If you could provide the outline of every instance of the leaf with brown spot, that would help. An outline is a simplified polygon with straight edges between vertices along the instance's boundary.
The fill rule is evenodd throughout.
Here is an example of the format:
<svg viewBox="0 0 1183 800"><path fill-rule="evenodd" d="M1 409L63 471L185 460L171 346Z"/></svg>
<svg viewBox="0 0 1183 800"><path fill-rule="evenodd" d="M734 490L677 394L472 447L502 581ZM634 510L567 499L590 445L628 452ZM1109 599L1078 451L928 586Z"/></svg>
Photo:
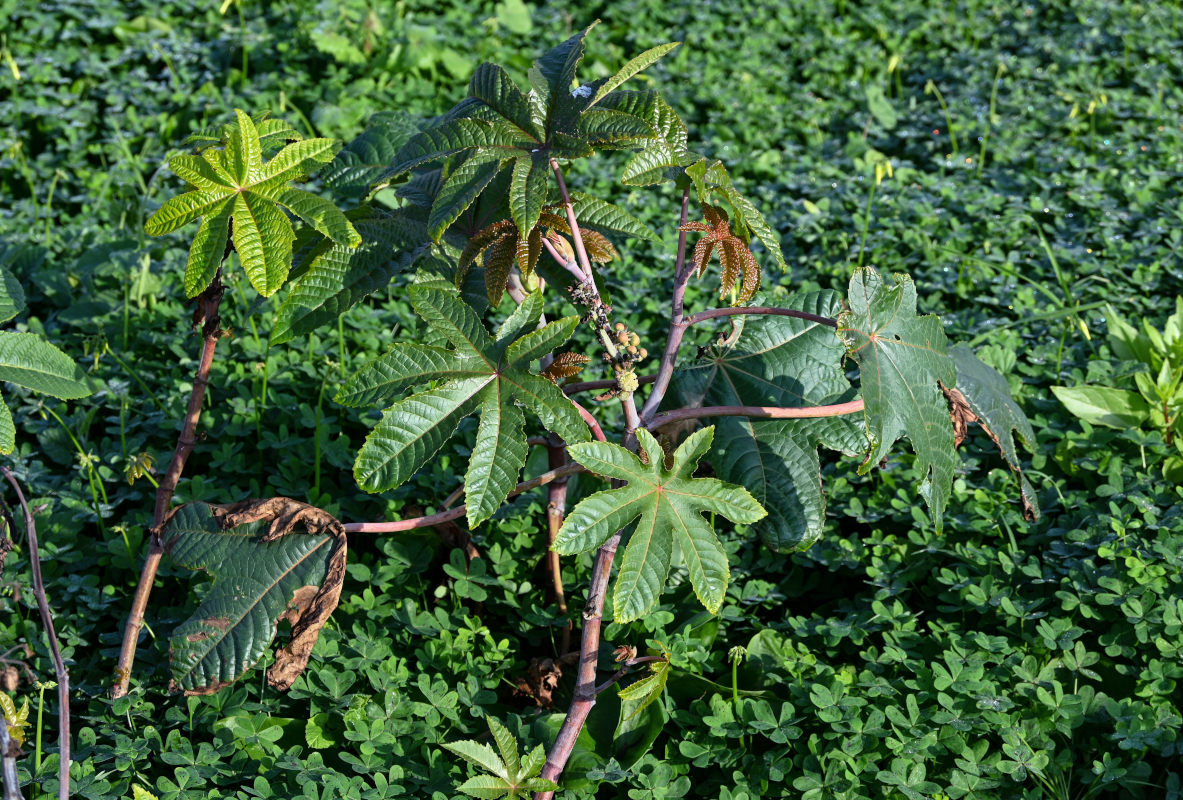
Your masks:
<svg viewBox="0 0 1183 800"><path fill-rule="evenodd" d="M1023 472L1014 435L1033 453L1036 440L1032 426L1021 409L1011 397L1008 383L1002 375L978 359L966 345L957 345L948 349L956 370L956 387L952 392L962 400L968 413L960 412L967 422L977 421L998 448L1004 459L1019 481L1024 516L1028 519L1039 519L1040 511L1035 490ZM958 443L964 435L964 425L958 431L958 408L954 404L954 426ZM951 391L943 386L947 397Z"/></svg>
<svg viewBox="0 0 1183 800"><path fill-rule="evenodd" d="M286 619L293 625L289 643L279 651L267 677L271 686L286 690L304 669L321 628L337 605L344 578L347 548L343 525L325 511L285 498L272 498L219 506L193 502L173 510L161 528L166 550L177 564L211 573L213 585L191 618L177 627L170 640L171 686L191 694L210 694L236 681L261 658L277 633L279 620Z"/></svg>

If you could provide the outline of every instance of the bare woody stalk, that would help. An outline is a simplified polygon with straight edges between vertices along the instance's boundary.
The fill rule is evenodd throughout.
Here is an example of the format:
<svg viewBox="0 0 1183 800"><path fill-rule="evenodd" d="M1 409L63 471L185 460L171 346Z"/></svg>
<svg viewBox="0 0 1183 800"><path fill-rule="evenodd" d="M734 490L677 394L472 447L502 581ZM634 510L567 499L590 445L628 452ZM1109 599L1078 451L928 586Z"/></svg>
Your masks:
<svg viewBox="0 0 1183 800"><path fill-rule="evenodd" d="M689 187L683 190L679 222L679 234L675 270L674 286L672 296L670 325L666 343L652 389L640 413L641 425L647 425L649 419L653 417L668 389L672 377L677 355L686 327L683 317L685 291L693 266L686 261L687 232L684 228L688 220L689 198Z"/></svg>
<svg viewBox="0 0 1183 800"><path fill-rule="evenodd" d="M219 309L223 293L219 272L210 285L198 298L198 316L194 319L203 319L203 344L201 354L181 432L167 470L158 487L149 548L126 626L111 696L116 699L127 694L139 634L143 624L149 597L164 550L160 528L172 503L172 498L184 468L185 463L196 442L196 431L218 340L221 336Z"/></svg>
<svg viewBox="0 0 1183 800"><path fill-rule="evenodd" d="M561 775L597 698L597 673L603 610L612 564L622 536L619 530L598 549L595 559L583 619L581 642L574 695L563 723L550 750L540 777L556 782ZM674 319L681 320L681 304L688 272L685 267L686 234L681 231L675 272ZM556 160L550 161L564 199L578 255L581 251L582 241L567 190ZM634 431L643 423L631 396L627 395L625 443L636 448ZM677 350L677 343L668 342L662 364L663 369L667 360L671 362L665 381L666 386L672 373L672 362ZM689 194L684 190L680 222L685 223L688 212ZM554 792L544 791L535 793L535 800L551 800ZM594 289L590 263L582 264L589 277L588 281ZM597 439L604 441L603 433L599 432ZM656 382L661 383L661 369ZM675 328L671 324L671 338Z"/></svg>
<svg viewBox="0 0 1183 800"><path fill-rule="evenodd" d="M8 727L0 715L0 765L0 775L3 781L3 800L23 800L20 790L17 766L17 757L20 751L9 735Z"/></svg>
<svg viewBox="0 0 1183 800"><path fill-rule="evenodd" d="M552 482L548 487L547 520L547 546L546 555L551 576L554 599L561 614L566 617L568 609L564 589L559 555L553 548L557 534L563 523L566 507L568 477L565 476ZM548 460L548 467L552 470L560 469L568 464L565 448L557 439L547 446ZM559 654L565 654L569 651L573 624L569 619L563 629Z"/></svg>
<svg viewBox="0 0 1183 800"><path fill-rule="evenodd" d="M69 676L63 661L42 577L38 538L34 519L20 485L8 467L0 467L0 471L14 489L24 517L29 549L29 557L32 570L34 593L54 664L57 682L59 726L59 800L68 800L70 793L70 735ZM4 742L4 755L7 760L10 743ZM19 798L19 785L14 781L11 786ZM7 769L4 776L6 788L10 784ZM2 717L0 717L0 727L7 729Z"/></svg>

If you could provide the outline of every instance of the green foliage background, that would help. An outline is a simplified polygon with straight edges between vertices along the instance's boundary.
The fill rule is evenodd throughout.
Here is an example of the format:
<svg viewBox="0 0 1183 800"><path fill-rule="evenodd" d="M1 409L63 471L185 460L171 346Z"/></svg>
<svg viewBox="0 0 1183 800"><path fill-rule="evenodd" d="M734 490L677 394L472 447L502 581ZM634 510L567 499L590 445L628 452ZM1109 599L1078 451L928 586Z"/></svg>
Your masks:
<svg viewBox="0 0 1183 800"><path fill-rule="evenodd" d="M493 713L531 746L554 734L558 717L512 694L531 657L553 657L562 621L545 593L543 500L524 495L474 533L483 557L468 568L430 533L357 539L344 598L305 675L286 696L264 688L261 671L217 696L188 699L165 695L167 636L195 605L187 570L165 567L129 698L104 699L151 511L152 487L122 477L139 453L168 457L198 350L182 305L186 239L145 237L142 222L175 187L162 166L184 135L229 120L234 108L271 109L306 134L352 139L377 110L433 115L453 105L480 60L497 60L520 80L533 57L598 16L584 75L607 76L635 52L674 39L687 43L646 74L685 118L698 148L720 159L781 235L790 273L765 272L771 292L844 287L857 257L874 162L888 157L895 174L875 190L866 260L914 276L923 313L940 312L948 329L1004 373L1035 426L1039 449L1029 473L1046 515L1037 525L1022 522L1013 478L979 431L972 436L939 537L917 497L913 457L899 452L864 478L849 464L823 463L830 513L822 540L805 554L774 555L741 529L722 532L734 574L718 618L699 612L684 578L656 614L604 631L611 645L658 640L674 654L668 696L615 732L617 702L604 695L572 764L564 797L1140 797L1179 797L1183 696L1180 490L1160 477L1166 448L1157 432L1095 429L1067 415L1047 387L1120 381L1132 371L1104 344L1101 302L1161 326L1182 286L1183 224L1176 181L1183 161L1182 12L1171 3L698 2L636 0L560 5L286 0L219 13L217 2L1 2L0 60L0 259L24 284L30 305L15 330L43 333L81 359L102 388L92 399L66 405L5 388L19 426L13 468L37 499L48 585L74 687L78 796L126 797L136 783L163 797L450 797L467 773L439 744L481 734ZM260 304L240 270L231 269L224 320L235 332L216 363L199 445L178 490L182 501L289 495L352 521L433 510L459 482L475 423L406 487L371 498L351 478L352 457L372 422L330 402L338 383L397 335L421 334L402 290L384 292L349 313L338 330L268 346L275 301ZM665 236L667 246L639 245L611 268L607 291L652 352L661 341L677 199L616 185L620 164L610 160L571 175L572 187L612 198ZM9 557L0 591L0 649L32 647L27 661L39 679L51 676L21 549ZM579 607L587 559L566 559L564 579ZM55 792L56 754L35 775L43 791ZM729 650L746 648L733 691ZM707 284L689 302L710 303Z"/></svg>

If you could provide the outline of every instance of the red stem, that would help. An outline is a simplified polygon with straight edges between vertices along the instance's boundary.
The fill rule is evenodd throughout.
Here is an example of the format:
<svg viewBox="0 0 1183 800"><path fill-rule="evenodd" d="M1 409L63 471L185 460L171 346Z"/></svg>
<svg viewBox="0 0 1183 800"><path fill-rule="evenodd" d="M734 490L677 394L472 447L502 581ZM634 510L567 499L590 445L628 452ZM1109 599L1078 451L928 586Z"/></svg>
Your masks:
<svg viewBox="0 0 1183 800"><path fill-rule="evenodd" d="M546 556L551 575L553 594L560 613L566 618L568 610L562 578L560 556L553 548L555 540L564 520L567 495L567 477L553 481L548 488L547 521L547 545ZM565 448L557 437L552 445L548 446L548 466L553 470L563 468L568 462ZM569 651L573 623L569 618L563 629L559 653L564 654Z"/></svg>
<svg viewBox="0 0 1183 800"><path fill-rule="evenodd" d="M460 518L466 515L466 505L429 515L400 520L383 522L361 522L345 524L345 531L351 533L390 533L429 527ZM587 471L579 464L570 464L558 469L551 470L535 478L518 484L507 496L512 497L522 493L576 473Z"/></svg>
<svg viewBox="0 0 1183 800"><path fill-rule="evenodd" d="M622 534L618 531L597 551L587 602L583 612L584 619L574 695L563 723L548 756L540 777L556 782L561 775L590 712L596 702L596 676L600 646L602 613L612 564ZM554 792L544 791L535 793L534 800L551 800Z"/></svg>
<svg viewBox="0 0 1183 800"><path fill-rule="evenodd" d="M606 442L606 438L599 423L591 413L581 405L575 401L571 400L572 403L588 425L595 439L601 442Z"/></svg>
<svg viewBox="0 0 1183 800"><path fill-rule="evenodd" d="M584 244L581 232L567 186L557 159L551 157L549 164L555 176L562 198L565 212L572 235L572 241L579 264L586 276L585 285L598 299L599 293L593 278L593 271ZM632 393L622 395L621 399L624 410L627 430L630 432L642 424L637 411L634 397ZM615 352L609 353L614 356Z"/></svg>
<svg viewBox="0 0 1183 800"><path fill-rule="evenodd" d="M33 580L33 588L55 669L57 683L59 727L59 800L68 800L70 793L70 731L69 676L61 655L59 644L48 602L42 575L38 539L34 519L21 488L11 471L5 466L0 471L14 489L24 516ZM0 725L6 724L0 715Z"/></svg>
<svg viewBox="0 0 1183 800"><path fill-rule="evenodd" d="M797 310L772 307L739 307L735 308L722 308L700 311L686 318L685 325L691 325L711 319L725 316L746 315L766 315L791 317L811 321L831 327L837 328L838 322L834 319Z"/></svg>
<svg viewBox="0 0 1183 800"><path fill-rule="evenodd" d="M566 259L560 254L551 241L544 236L541 241L553 259L582 283L589 280L588 276L583 275L579 266L575 261Z"/></svg>
<svg viewBox="0 0 1183 800"><path fill-rule="evenodd" d="M585 391L609 389L615 387L618 382L614 379L605 379L601 380L568 383L561 386L565 394L569 395ZM656 379L656 375L649 375L645 376L638 376L638 380L639 384L644 385L653 383Z"/></svg>
<svg viewBox="0 0 1183 800"><path fill-rule="evenodd" d="M173 496L188 457L196 443L196 431L213 361L216 345L222 334L218 312L224 291L219 272L198 300L201 315L204 320L202 351L181 433L168 468L158 486L149 548L127 621L111 694L114 699L127 694L139 633L142 627L149 597L164 550L160 535L160 528L171 505Z"/></svg>
<svg viewBox="0 0 1183 800"><path fill-rule="evenodd" d="M738 416L765 419L792 419L829 417L856 413L864 410L864 401L861 397L855 400L844 403L820 406L800 407L740 406L714 406L677 409L657 415L649 426L652 431L681 420L709 417Z"/></svg>
<svg viewBox="0 0 1183 800"><path fill-rule="evenodd" d="M686 250L687 234L685 230L679 230L677 258L675 264L675 279L672 300L670 324L666 345L655 377L654 386L640 412L640 425L648 427L666 393L673 375L678 351L688 324L683 317L685 293L693 265L688 268L686 264ZM688 219L689 197L689 188L683 190L679 228L684 227Z"/></svg>

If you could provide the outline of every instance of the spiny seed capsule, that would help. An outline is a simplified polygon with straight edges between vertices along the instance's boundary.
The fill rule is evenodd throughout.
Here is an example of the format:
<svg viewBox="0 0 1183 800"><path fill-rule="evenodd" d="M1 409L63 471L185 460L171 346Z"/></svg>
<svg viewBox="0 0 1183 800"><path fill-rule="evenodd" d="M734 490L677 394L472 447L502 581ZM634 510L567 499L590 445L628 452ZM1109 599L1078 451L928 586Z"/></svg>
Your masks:
<svg viewBox="0 0 1183 800"><path fill-rule="evenodd" d="M629 338L626 332L619 332L616 337L617 341L622 345L627 345L629 342Z"/></svg>
<svg viewBox="0 0 1183 800"><path fill-rule="evenodd" d="M627 348L627 352L630 354L635 354L638 352L637 347L633 345L629 345Z"/></svg>
<svg viewBox="0 0 1183 800"><path fill-rule="evenodd" d="M637 360L640 360L646 358L648 354L646 348L640 348L637 353Z"/></svg>
<svg viewBox="0 0 1183 800"><path fill-rule="evenodd" d="M621 322L617 322L613 328L617 331L626 331L626 325Z"/></svg>
<svg viewBox="0 0 1183 800"><path fill-rule="evenodd" d="M632 333L630 337L630 342L628 343L634 346L639 345L640 340L638 334Z"/></svg>

